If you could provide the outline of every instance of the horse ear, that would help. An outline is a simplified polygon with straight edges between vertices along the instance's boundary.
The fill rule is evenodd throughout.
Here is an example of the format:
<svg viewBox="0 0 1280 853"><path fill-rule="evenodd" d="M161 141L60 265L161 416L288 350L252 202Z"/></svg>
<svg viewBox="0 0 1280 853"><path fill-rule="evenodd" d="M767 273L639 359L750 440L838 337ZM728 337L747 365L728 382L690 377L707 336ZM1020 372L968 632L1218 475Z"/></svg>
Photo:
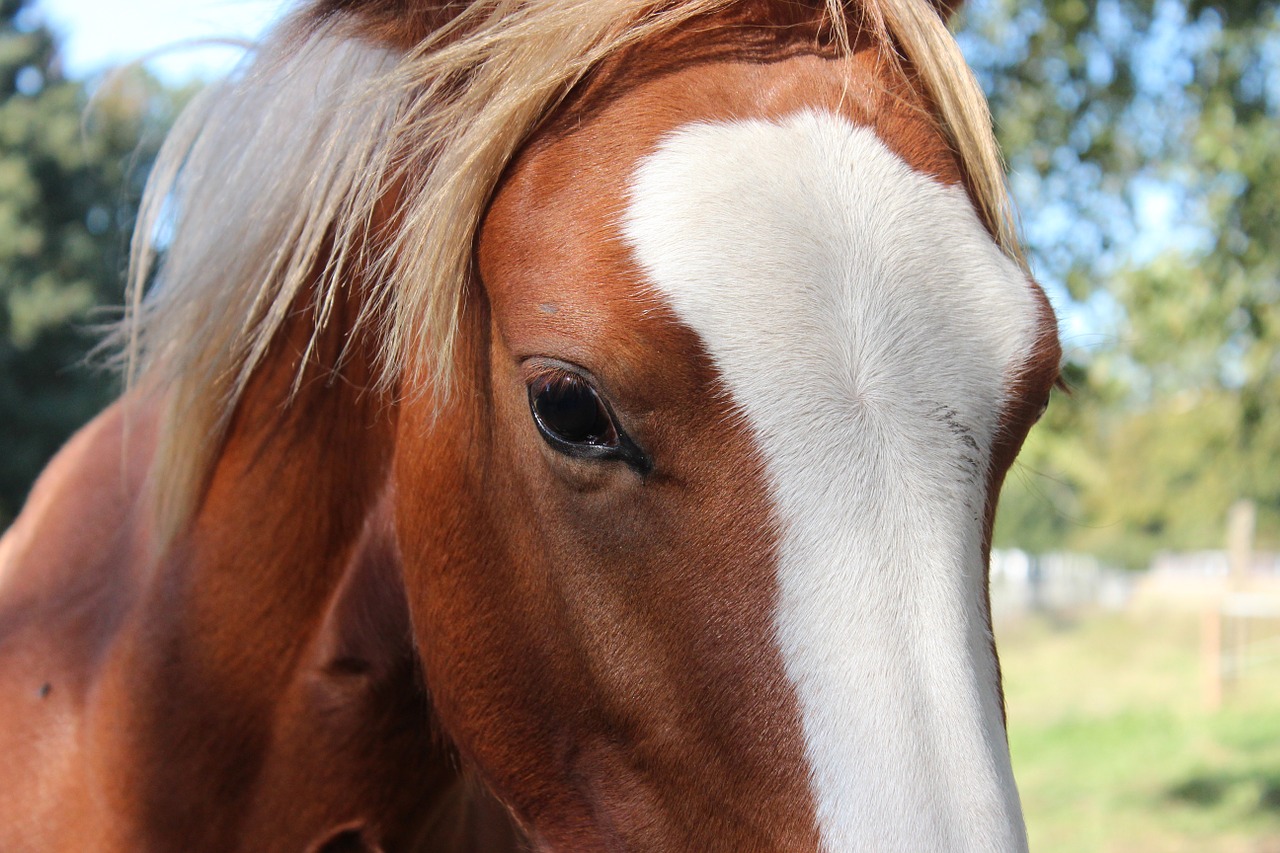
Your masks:
<svg viewBox="0 0 1280 853"><path fill-rule="evenodd" d="M931 4L943 19L945 21L949 21L963 4L965 0L931 0Z"/></svg>

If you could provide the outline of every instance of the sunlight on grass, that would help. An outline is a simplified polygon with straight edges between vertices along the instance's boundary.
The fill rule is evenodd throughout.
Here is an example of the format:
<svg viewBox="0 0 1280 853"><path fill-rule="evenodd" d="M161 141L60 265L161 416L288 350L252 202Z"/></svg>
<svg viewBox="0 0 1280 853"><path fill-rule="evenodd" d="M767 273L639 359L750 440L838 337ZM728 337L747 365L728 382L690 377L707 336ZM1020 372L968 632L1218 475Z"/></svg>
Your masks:
<svg viewBox="0 0 1280 853"><path fill-rule="evenodd" d="M1198 620L1169 616L1136 618L1106 615L1073 620L1029 619L997 627L1005 681L1012 757L1023 798L1032 850L1041 853L1074 851L1280 853L1280 665L1256 669L1228 695L1224 711L1205 712L1200 691Z"/></svg>

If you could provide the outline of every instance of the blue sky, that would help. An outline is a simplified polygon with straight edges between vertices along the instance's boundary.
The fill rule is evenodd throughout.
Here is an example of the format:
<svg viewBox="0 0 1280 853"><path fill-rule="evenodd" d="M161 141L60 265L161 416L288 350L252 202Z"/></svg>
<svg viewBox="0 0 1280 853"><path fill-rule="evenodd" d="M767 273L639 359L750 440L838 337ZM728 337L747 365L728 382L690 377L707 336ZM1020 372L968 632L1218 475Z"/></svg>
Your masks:
<svg viewBox="0 0 1280 853"><path fill-rule="evenodd" d="M62 38L64 66L72 77L89 77L108 67L138 59L150 52L187 40L226 37L243 39L256 37L290 4L284 0L131 0L122 4L101 0L36 0L36 9ZM230 69L240 54L235 48L220 47L196 49L183 47L147 63L154 71L175 83L195 77L210 77Z"/></svg>

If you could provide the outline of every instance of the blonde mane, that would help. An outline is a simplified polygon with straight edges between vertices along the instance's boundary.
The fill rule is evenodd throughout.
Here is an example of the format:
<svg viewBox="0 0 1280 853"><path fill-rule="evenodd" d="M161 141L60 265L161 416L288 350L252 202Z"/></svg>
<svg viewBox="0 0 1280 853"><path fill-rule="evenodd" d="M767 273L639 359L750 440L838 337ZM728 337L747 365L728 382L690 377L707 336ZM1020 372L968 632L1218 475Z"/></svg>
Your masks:
<svg viewBox="0 0 1280 853"><path fill-rule="evenodd" d="M425 364L424 385L440 392L449 387L452 353L479 223L501 173L539 123L593 68L620 51L734 4L734 0L476 0L408 51L375 47L359 36L354 13L321 14L309 3L282 24L232 78L205 91L185 112L167 140L149 183L132 251L129 313L124 328L131 377L166 394L153 487L161 530L172 533L189 517L236 403L288 317L307 304L314 313L313 348L343 290L360 281L364 300L356 325L369 326L379 343L378 375L383 388L393 388L405 363ZM979 212L1006 253L1023 263L986 100L936 9L926 0L862 0L855 21L901 53L916 71L966 172ZM850 41L844 0L823 0L835 42L847 51ZM393 187L400 194L395 229L375 234L376 213ZM300 377L310 349L297 362Z"/></svg>

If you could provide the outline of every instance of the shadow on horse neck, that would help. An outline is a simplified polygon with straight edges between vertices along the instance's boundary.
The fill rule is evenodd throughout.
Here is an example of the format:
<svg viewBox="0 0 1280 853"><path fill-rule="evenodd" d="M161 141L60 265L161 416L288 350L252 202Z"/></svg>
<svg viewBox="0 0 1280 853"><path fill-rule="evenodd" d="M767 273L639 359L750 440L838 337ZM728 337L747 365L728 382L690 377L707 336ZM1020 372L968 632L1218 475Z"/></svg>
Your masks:
<svg viewBox="0 0 1280 853"><path fill-rule="evenodd" d="M694 850L1022 850L1026 841L1009 763L985 583L991 525L1000 484L1058 373L1054 316L1011 245L985 110L972 78L954 79L957 56L935 8L915 0L869 3L845 22L841 4L679 2L661 14L635 2L449 4L428 14L412 3L330 1L305 8L239 85L247 150L282 160L361 139L356 165L283 177L240 163L209 169L198 128L183 148L197 215L210 198L248 197L227 271L266 270L266 285L225 281L183 242L197 227L180 219L155 305L141 314L146 363L136 388L63 452L4 543L0 629L26 650L61 632L78 651L50 707L79 721L66 749L84 776L48 788L89 803L49 846L168 850ZM536 102L515 79L475 109L466 133L429 135L427 167L410 149L435 109L463 113L468 89L536 63L574 33L575 14L600 31ZM344 102L370 112L315 147L277 115L270 93L349 86L357 68L368 76ZM73 583L37 607L23 568L41 562L78 568ZM436 88L401 70L451 53L479 56ZM485 148L490 114L522 121L502 153ZM405 87L387 115L377 113L382 83ZM146 502L183 491L176 519ZM453 179L470 168L488 180L454 193ZM291 255L269 243L283 233L310 246ZM35 796L22 807L37 815L53 801Z"/></svg>

